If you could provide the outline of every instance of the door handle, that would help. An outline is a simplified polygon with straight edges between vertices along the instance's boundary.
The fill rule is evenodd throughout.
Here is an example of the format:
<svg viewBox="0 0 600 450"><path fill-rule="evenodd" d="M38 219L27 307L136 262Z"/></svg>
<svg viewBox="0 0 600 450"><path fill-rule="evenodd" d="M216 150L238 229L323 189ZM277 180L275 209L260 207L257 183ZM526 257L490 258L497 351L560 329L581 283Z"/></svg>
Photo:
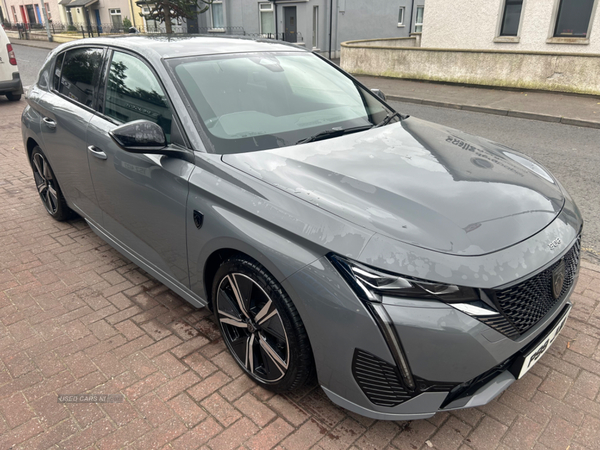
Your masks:
<svg viewBox="0 0 600 450"><path fill-rule="evenodd" d="M92 155L100 159L105 160L107 159L107 156L103 151L96 147L92 145L88 146L88 148L89 152L90 151Z"/></svg>
<svg viewBox="0 0 600 450"><path fill-rule="evenodd" d="M42 119L44 123L48 128L55 129L56 127L56 122L48 117L43 117L43 119Z"/></svg>

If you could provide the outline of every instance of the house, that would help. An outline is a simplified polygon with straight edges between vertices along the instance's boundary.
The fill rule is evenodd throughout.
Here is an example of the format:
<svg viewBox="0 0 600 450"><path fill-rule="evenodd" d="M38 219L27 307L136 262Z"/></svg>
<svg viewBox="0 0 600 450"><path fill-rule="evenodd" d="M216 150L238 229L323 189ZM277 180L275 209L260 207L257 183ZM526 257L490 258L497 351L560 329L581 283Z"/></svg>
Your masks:
<svg viewBox="0 0 600 450"><path fill-rule="evenodd" d="M221 0L215 0L209 5L209 9L195 18L172 23L174 32L244 35L275 38L299 44L311 50L339 58L340 43L349 40L389 37L407 37L422 30L424 14L424 0ZM91 28L102 33L120 32L123 28L123 19L128 18L134 27L144 32L165 32L164 25L141 16L150 12L152 0L47 0L49 15L56 31L71 29ZM9 21L15 23L44 24L43 16L38 13L41 5L33 3L26 5L29 0L0 0L9 6L4 8ZM198 0L198 8L203 8L205 4Z"/></svg>
<svg viewBox="0 0 600 450"><path fill-rule="evenodd" d="M523 89L531 89L600 95L600 13L598 9L599 0L477 0L427 0L427 11L423 18L420 46L401 39L381 40L376 44L367 41L347 42L342 47L341 66L348 72L411 79Z"/></svg>
<svg viewBox="0 0 600 450"><path fill-rule="evenodd" d="M470 0L427 0L427 11L424 22L425 31L422 37L421 46L428 48L498 50L506 50L522 52L537 51L559 53L600 54L600 13L598 9L599 0L489 0L474 2Z"/></svg>
<svg viewBox="0 0 600 450"><path fill-rule="evenodd" d="M142 19L139 14L139 9L132 0L59 0L61 20L63 24L74 26L79 29L82 25L85 29L89 26L103 33L121 32L123 29L123 19L128 18L134 27L142 23Z"/></svg>
<svg viewBox="0 0 600 450"><path fill-rule="evenodd" d="M45 0L44 4L46 8L48 18L53 32L59 32L68 30L73 27L78 30L83 26L86 30L90 27L103 33L120 32L123 28L123 19L128 18L134 26L143 26L143 19L140 15L141 9L133 0ZM9 22L13 24L26 24L28 28L42 28L45 24L41 0L38 4L35 0L0 0L0 9L5 22Z"/></svg>
<svg viewBox="0 0 600 450"><path fill-rule="evenodd" d="M198 16L198 25L201 32L221 32L231 34L243 34L256 36L275 37L304 46L308 49L328 54L331 49L332 57L339 56L340 43L347 40L383 37L406 37L413 32L421 32L424 13L424 0L271 0L215 0L210 6L207 12Z"/></svg>
<svg viewBox="0 0 600 450"><path fill-rule="evenodd" d="M0 0L0 9L3 9L0 19L2 22L27 24L33 28L42 28L45 23L42 1L26 0ZM43 3L46 8L48 18L50 21L55 20L59 17L59 10L57 0L48 0Z"/></svg>

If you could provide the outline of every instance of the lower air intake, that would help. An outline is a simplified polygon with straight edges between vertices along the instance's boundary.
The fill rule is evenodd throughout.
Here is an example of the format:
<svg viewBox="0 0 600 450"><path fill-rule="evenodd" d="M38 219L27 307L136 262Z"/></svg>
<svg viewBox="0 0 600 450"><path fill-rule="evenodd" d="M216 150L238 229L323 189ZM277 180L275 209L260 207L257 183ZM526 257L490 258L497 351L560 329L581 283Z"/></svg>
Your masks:
<svg viewBox="0 0 600 450"><path fill-rule="evenodd" d="M356 349L354 355L352 365L352 369L354 377L362 391L373 404L380 406L392 407L402 403L408 400L412 397L402 385L399 374L395 366L367 352Z"/></svg>

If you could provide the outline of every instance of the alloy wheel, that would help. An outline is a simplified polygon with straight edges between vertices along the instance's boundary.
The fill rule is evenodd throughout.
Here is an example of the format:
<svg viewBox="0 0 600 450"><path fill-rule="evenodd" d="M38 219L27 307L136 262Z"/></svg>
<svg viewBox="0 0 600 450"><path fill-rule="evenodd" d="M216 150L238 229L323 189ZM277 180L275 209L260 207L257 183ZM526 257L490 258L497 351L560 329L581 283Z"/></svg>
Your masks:
<svg viewBox="0 0 600 450"><path fill-rule="evenodd" d="M38 152L32 157L34 177L38 192L46 209L51 215L55 215L58 210L59 202L54 179L51 172L50 167L44 156Z"/></svg>
<svg viewBox="0 0 600 450"><path fill-rule="evenodd" d="M281 317L275 304L269 296L252 278L240 273L230 273L222 279L217 290L216 307L217 316L225 342L234 356L247 372L257 379L265 383L274 383L282 379L288 370L289 362L289 343Z"/></svg>

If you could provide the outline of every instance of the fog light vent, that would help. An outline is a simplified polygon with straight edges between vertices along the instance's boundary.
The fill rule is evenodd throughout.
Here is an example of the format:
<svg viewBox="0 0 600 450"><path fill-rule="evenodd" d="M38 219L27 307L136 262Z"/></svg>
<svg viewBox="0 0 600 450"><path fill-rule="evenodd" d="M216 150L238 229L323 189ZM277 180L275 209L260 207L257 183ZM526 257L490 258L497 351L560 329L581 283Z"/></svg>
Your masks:
<svg viewBox="0 0 600 450"><path fill-rule="evenodd" d="M362 391L373 404L381 406L392 407L409 400L412 396L402 385L397 368L393 365L369 353L362 350L356 349L354 355L352 365L352 369L354 377Z"/></svg>

